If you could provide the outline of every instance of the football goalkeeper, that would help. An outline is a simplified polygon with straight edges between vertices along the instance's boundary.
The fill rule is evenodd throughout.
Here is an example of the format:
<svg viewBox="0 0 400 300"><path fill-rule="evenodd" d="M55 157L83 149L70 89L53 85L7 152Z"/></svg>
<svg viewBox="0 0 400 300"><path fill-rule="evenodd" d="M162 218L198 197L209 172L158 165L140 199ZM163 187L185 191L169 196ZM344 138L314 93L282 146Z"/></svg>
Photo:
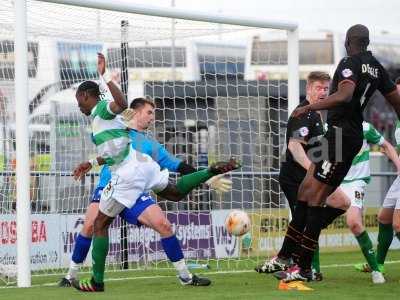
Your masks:
<svg viewBox="0 0 400 300"><path fill-rule="evenodd" d="M147 154L153 158L161 167L173 172L178 172L182 175L190 174L196 172L195 168L171 155L161 144L147 136L145 132L154 120L155 105L151 100L142 98L135 98L130 105L130 109L125 110L123 114L124 123L130 128L129 132L129 136L131 140L131 146L138 151ZM85 215L85 221L81 231L76 238L68 272L59 283L59 287L70 287L73 279L76 279L80 268L85 260L89 251L92 240L93 228L94 220L97 215L101 194L111 177L111 172L107 166L103 166L98 184L93 194ZM223 177L223 175L218 175L213 177L206 182L210 187L221 193L231 190L232 182L228 179Z"/></svg>
<svg viewBox="0 0 400 300"><path fill-rule="evenodd" d="M98 157L92 160L80 164L74 171L74 177L78 179L85 175L94 165L108 165L112 173L111 179L103 191L100 199L99 210L94 222L92 260L93 258L93 277L89 280L73 281L73 286L79 290L89 292L104 291L104 277L105 261L108 250L108 228L115 216L120 215L131 224L145 225L157 231L162 237L161 242L168 258L169 258L177 270L180 282L185 285L205 286L211 283L207 278L201 278L189 272L184 259L182 250L169 222L160 208L148 194L152 190L162 197L177 202L187 195L190 191L215 175L226 173L240 167L237 161L232 159L228 162L215 163L207 169L195 172L179 179L176 185L172 185L168 181L169 174L167 170L161 171L159 166L149 155L138 152L130 146L130 140L124 125L115 117L126 109L126 101L123 95L116 85L105 74L104 77L115 101L100 100L99 86L95 82L87 81L79 86L76 96L81 112L92 117L93 140L96 145ZM98 62L98 70L102 76L105 72L105 58L99 53Z"/></svg>

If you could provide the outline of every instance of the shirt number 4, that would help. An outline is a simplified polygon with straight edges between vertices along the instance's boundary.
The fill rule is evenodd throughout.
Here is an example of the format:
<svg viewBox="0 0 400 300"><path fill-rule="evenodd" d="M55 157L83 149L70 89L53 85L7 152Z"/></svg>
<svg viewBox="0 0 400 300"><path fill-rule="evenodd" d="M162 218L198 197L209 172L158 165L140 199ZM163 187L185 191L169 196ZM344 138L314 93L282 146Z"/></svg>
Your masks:
<svg viewBox="0 0 400 300"><path fill-rule="evenodd" d="M323 173L321 173L325 176L331 171L332 163L331 163L328 161L324 161L322 164L321 169L322 167Z"/></svg>

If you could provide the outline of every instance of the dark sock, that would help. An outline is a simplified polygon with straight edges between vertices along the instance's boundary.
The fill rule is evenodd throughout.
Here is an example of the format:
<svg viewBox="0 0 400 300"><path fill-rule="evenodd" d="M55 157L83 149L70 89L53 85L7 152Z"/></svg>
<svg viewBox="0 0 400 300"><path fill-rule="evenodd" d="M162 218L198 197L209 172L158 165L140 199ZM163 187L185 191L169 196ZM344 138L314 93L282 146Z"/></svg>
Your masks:
<svg viewBox="0 0 400 300"><path fill-rule="evenodd" d="M311 271L311 264L314 253L318 246L318 241L320 233L322 228L321 227L323 223L321 219L322 217L322 212L323 208L318 206L312 206L314 207L309 207L308 211L306 227L303 234L303 238L299 250L299 263L300 268L304 271Z"/></svg>
<svg viewBox="0 0 400 300"><path fill-rule="evenodd" d="M295 213L293 214L293 218L288 227L281 249L278 254L279 257L284 258L290 258L295 251L296 247L300 242L302 237L302 233L304 229L306 223L307 217L307 211L308 207L307 202L302 201L298 201L298 202L295 208Z"/></svg>
<svg viewBox="0 0 400 300"><path fill-rule="evenodd" d="M395 235L400 241L400 232L396 232Z"/></svg>
<svg viewBox="0 0 400 300"><path fill-rule="evenodd" d="M326 228L327 227L338 217L346 212L346 211L341 209L330 207L332 206L326 206L322 208L322 215L321 219L323 223L322 224L322 229Z"/></svg>
<svg viewBox="0 0 400 300"><path fill-rule="evenodd" d="M377 252L376 256L378 264L383 265L389 248L392 242L393 238L393 231L392 224L385 224L379 223L378 243L377 248Z"/></svg>
<svg viewBox="0 0 400 300"><path fill-rule="evenodd" d="M375 271L379 271L377 262L375 254L372 243L367 232L365 231L358 236L356 236L356 238L363 253L363 254L372 270Z"/></svg>

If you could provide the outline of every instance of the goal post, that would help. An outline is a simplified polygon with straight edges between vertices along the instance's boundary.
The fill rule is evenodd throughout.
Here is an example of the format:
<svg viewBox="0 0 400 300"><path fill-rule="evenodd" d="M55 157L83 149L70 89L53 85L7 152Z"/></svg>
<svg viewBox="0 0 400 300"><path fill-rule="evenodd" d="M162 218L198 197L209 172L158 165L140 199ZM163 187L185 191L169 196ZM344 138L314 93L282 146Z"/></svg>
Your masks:
<svg viewBox="0 0 400 300"><path fill-rule="evenodd" d="M222 159L235 155L243 160L243 170L232 173L233 191L221 196L204 187L194 192L182 203L160 202L178 235L188 259L195 261L215 261L219 265L243 257L254 262L265 257L268 251L276 247L280 237L276 235L271 243L265 236L275 224L264 224L263 219L285 206L276 180L284 138L282 131L287 117L299 101L299 69L298 25L293 23L198 12L173 8L162 8L117 1L93 0L68 0L16 1L6 0L2 9L13 21L13 28L6 17L0 17L0 53L15 52L15 76L0 64L0 88L6 91L8 110L2 112L10 121L1 125L10 135L0 137L3 144L10 138L16 145L3 155L16 158L16 171L9 163L1 169L2 189L7 196L0 198L0 213L8 214L1 230L5 243L0 258L9 257L15 243L12 228L15 215L11 202L16 202L18 287L31 286L31 275L61 274L67 267L74 239L83 222L83 216L99 174L92 172L79 184L73 183L70 175L74 163L87 158L95 152L89 137L89 121L77 111L74 95L77 84L85 80L98 80L94 64L97 51L103 51L115 79L123 86L120 69L125 64L120 45L126 46L129 87L127 93L129 100L139 96L152 97L157 105L153 135L174 154L200 168L217 158ZM116 220L110 231L110 253L107 263L108 270L120 269L120 265L140 268L144 265L161 269L165 262L158 235L141 228L129 226L125 243L121 243L120 221ZM223 227L224 218L232 207L249 211L255 225L248 240L258 241L254 251L244 238L240 240L227 235ZM262 35L283 38L288 44L277 50L258 51L248 49L256 36ZM251 72L247 65L259 61L272 65L285 64L284 76L276 79L258 75L261 69ZM126 41L121 40L121 21L129 21L129 33ZM39 244L54 238L51 251ZM13 188L10 183L16 178L16 201L12 199ZM14 84L14 92L7 86Z"/></svg>
<svg viewBox="0 0 400 300"><path fill-rule="evenodd" d="M16 143L17 147L16 156L16 176L17 180L16 189L17 201L16 199L17 221L17 281L18 287L29 287L31 283L30 254L30 239L31 235L30 214L29 184L30 180L29 159L28 103L26 101L28 98L28 62L27 55L28 51L27 46L27 13L25 1L15 1L15 55L18 59L15 60L15 81L14 85L15 91L15 113Z"/></svg>

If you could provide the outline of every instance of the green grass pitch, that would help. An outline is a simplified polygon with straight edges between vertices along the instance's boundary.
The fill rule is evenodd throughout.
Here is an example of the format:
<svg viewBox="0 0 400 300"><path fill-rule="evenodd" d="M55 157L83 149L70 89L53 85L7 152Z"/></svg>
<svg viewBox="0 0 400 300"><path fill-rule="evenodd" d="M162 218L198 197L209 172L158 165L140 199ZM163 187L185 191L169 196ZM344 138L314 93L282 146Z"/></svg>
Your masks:
<svg viewBox="0 0 400 300"><path fill-rule="evenodd" d="M387 283L380 285L372 284L370 274L360 273L353 268L353 264L364 261L360 252L345 252L325 253L321 254L322 271L325 279L321 282L309 283L305 284L315 290L302 292L296 291L278 291L278 281L270 275L259 274L251 270L252 263L244 261L236 264L237 271L222 270L226 267L221 265L221 271L212 266L211 271L201 271L202 275L206 275L214 282L208 287L192 287L182 286L178 283L173 270L111 272L107 274L106 291L102 293L81 293L71 288L60 288L55 285L60 276L33 277L33 288L0 288L0 299L60 300L65 299L110 299L114 300L125 299L172 299L176 300L209 299L314 299L322 300L335 299L373 299L378 300L399 299L400 281L400 251L390 251L387 258L388 262L385 266ZM83 278L89 274L82 274Z"/></svg>

